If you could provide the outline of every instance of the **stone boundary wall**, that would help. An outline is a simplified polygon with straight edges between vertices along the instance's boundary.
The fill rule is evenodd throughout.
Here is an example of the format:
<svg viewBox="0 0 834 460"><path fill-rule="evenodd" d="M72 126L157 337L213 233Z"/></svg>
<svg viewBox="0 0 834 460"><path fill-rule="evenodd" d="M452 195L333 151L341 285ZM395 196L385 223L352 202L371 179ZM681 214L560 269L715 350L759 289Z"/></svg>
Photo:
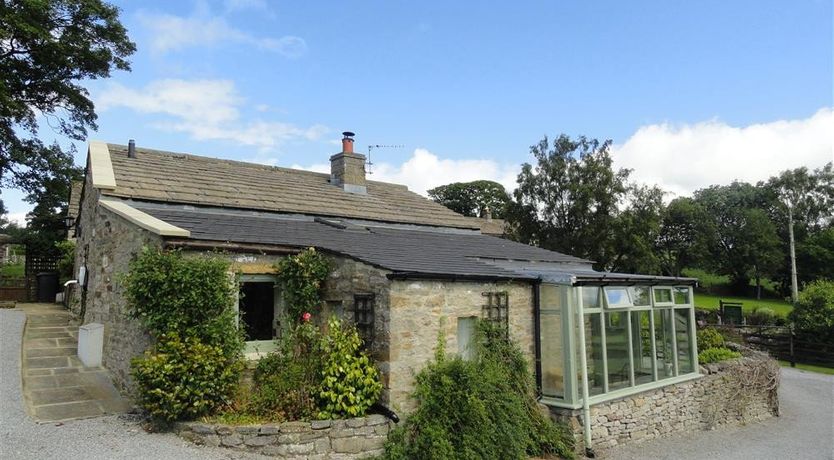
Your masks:
<svg viewBox="0 0 834 460"><path fill-rule="evenodd" d="M680 432L716 429L723 425L741 425L779 415L778 389L779 371L778 363L764 353L746 349L742 358L701 366L700 371L703 376L697 379L645 392L600 404L591 407L592 433L592 445L595 450L604 450L620 444L638 442ZM582 410L573 411L551 408L551 414L555 419L569 423L577 442L577 452L584 452Z"/></svg>
<svg viewBox="0 0 834 460"><path fill-rule="evenodd" d="M288 422L277 424L235 426L191 422L179 423L174 427L178 435L196 444L227 448L280 458L299 459L356 459L379 455L383 452L383 446L394 423L381 415L371 415L366 417L341 420L318 420L307 422Z"/></svg>

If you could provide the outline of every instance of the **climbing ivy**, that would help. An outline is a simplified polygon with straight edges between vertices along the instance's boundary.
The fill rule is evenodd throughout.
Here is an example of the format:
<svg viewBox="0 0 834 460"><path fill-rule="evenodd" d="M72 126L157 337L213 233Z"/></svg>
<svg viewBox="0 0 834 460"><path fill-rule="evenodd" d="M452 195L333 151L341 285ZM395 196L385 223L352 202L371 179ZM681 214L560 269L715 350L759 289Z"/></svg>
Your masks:
<svg viewBox="0 0 834 460"><path fill-rule="evenodd" d="M298 254L283 259L276 265L278 276L283 288L283 293L288 316L293 323L299 323L303 314L318 311L323 302L322 295L322 286L330 272L330 265L326 257L312 247Z"/></svg>

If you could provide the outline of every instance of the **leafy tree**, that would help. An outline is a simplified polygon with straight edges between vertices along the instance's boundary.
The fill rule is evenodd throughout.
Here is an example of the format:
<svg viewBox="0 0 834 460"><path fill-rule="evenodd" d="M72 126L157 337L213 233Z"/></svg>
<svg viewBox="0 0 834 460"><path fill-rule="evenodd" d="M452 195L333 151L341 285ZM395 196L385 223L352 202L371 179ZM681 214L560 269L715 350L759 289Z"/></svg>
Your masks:
<svg viewBox="0 0 834 460"><path fill-rule="evenodd" d="M659 273L661 269L661 259L655 243L660 239L664 206L663 200L664 192L656 186L646 186L630 185L628 196L628 206L618 214L615 223L614 257L608 268L612 271L636 273Z"/></svg>
<svg viewBox="0 0 834 460"><path fill-rule="evenodd" d="M529 149L538 163L534 166L525 162L517 179L518 185L507 215L513 237L521 242L594 260L598 268L609 268L616 259L615 236L618 206L626 195L628 190L626 182L630 171L624 169L614 170L609 151L611 140L601 143L597 140L583 137L574 140L563 134L552 142L546 137Z"/></svg>
<svg viewBox="0 0 834 460"><path fill-rule="evenodd" d="M681 276L683 269L688 267L699 266L706 257L707 249L707 243L704 235L706 231L705 226L706 217L703 209L694 199L687 197L673 199L663 211L659 233L656 243L656 250L662 273L671 276Z"/></svg>
<svg viewBox="0 0 834 460"><path fill-rule="evenodd" d="M794 323L798 335L802 336L803 340L827 343L834 343L834 282L827 280L818 280L808 284L801 293L797 303L794 308L789 314L789 319Z"/></svg>
<svg viewBox="0 0 834 460"><path fill-rule="evenodd" d="M503 218L510 198L503 185L493 181L483 180L470 182L458 182L440 186L428 191L429 197L433 200L462 215L473 217L484 217L487 209L494 218Z"/></svg>
<svg viewBox="0 0 834 460"><path fill-rule="evenodd" d="M114 69L130 70L127 59L135 50L135 45L128 39L126 30L119 21L119 9L100 0L6 0L0 4L0 186L19 188L29 193L35 193L60 174L67 162L71 162L72 154L57 147L45 145L38 137L39 117L45 118L55 133L76 140L84 140L88 128L96 128L94 106L81 81L108 77Z"/></svg>
<svg viewBox="0 0 834 460"><path fill-rule="evenodd" d="M760 281L763 275L772 271L780 254L779 241L775 227L767 215L759 206L762 199L761 190L747 183L735 182L726 186L713 186L695 192L695 200L704 210L706 236L710 250L709 254L712 267L722 273L730 276L736 290L745 290L752 276L756 279L758 293L761 289Z"/></svg>
<svg viewBox="0 0 834 460"><path fill-rule="evenodd" d="M788 256L790 266L791 294L792 300L796 303L799 288L796 253L796 240L802 240L806 234L818 231L826 225L830 224L834 215L834 170L831 162L812 172L805 167L783 171L779 176L773 177L767 182L759 184L773 197L771 209L775 221L783 222L786 228L789 251ZM796 234L798 230L800 234L798 238Z"/></svg>
<svg viewBox="0 0 834 460"><path fill-rule="evenodd" d="M834 226L829 228L812 234L804 241L798 244L797 251L797 265L802 268L799 272L799 280L804 284L817 279L830 278L834 275L834 236Z"/></svg>

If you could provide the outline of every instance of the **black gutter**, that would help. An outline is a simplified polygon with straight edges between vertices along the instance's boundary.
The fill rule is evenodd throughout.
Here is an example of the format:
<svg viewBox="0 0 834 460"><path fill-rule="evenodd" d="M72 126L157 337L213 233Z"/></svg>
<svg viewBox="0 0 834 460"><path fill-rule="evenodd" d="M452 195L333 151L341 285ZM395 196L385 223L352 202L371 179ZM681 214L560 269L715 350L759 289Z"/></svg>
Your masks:
<svg viewBox="0 0 834 460"><path fill-rule="evenodd" d="M534 310L533 314L534 324L534 350L535 368L536 392L539 397L542 393L542 364L541 341L540 305L540 298L541 280L539 279L532 285L533 295L533 303Z"/></svg>
<svg viewBox="0 0 834 460"><path fill-rule="evenodd" d="M577 276L574 286L595 285L601 286L614 285L658 285L683 284L697 286L698 280L694 278L646 278L640 277L636 278L620 277L614 277L608 278L604 276L600 277L585 277Z"/></svg>

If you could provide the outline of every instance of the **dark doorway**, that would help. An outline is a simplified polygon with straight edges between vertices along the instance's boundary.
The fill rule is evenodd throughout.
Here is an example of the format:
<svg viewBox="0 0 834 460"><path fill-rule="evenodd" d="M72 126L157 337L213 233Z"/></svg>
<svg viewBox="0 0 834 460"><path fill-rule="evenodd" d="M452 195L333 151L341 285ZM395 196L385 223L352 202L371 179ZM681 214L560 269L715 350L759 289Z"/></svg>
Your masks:
<svg viewBox="0 0 834 460"><path fill-rule="evenodd" d="M247 341L266 340L273 340L274 304L274 283L268 282L243 282L241 286L239 308L245 329Z"/></svg>

